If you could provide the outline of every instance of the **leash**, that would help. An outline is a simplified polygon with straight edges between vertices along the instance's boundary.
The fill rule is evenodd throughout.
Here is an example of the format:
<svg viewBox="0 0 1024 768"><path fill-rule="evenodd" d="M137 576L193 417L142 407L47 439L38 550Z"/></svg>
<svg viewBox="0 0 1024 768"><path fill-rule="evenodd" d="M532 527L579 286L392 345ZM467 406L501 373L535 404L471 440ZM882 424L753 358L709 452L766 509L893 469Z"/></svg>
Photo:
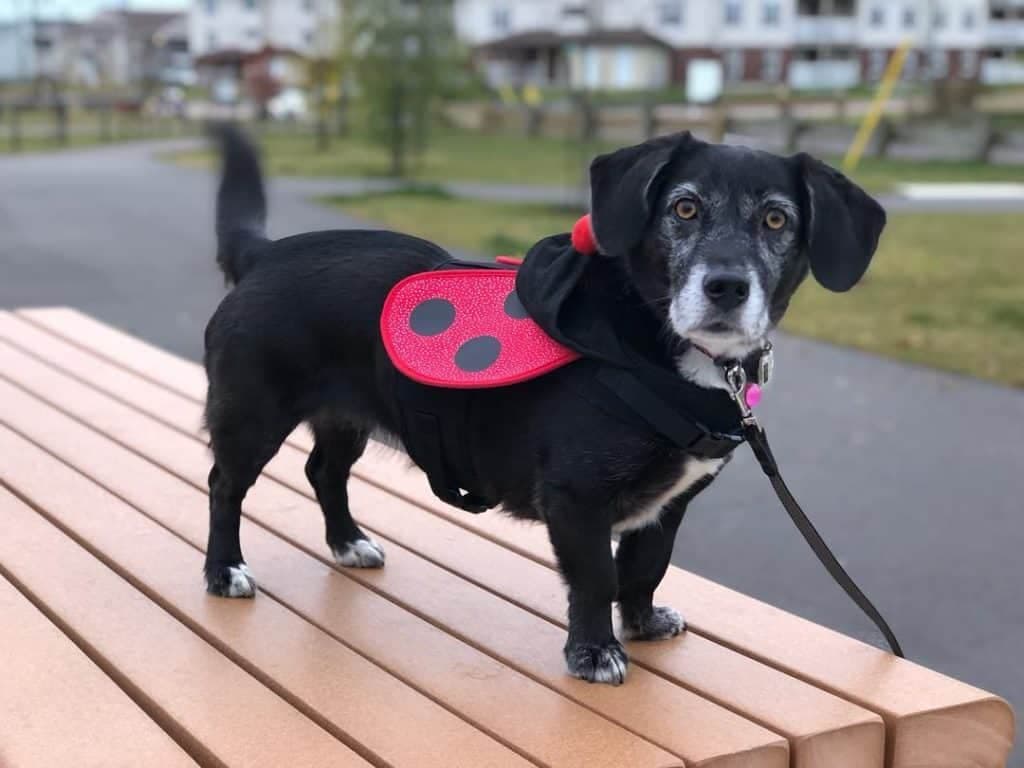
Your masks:
<svg viewBox="0 0 1024 768"><path fill-rule="evenodd" d="M768 442L765 430L758 422L751 409L751 388L765 384L771 372L772 347L768 344L762 352L757 383L748 383L746 372L741 362L731 362L724 365L723 370L730 393L740 412L743 433L763 471L770 481L777 496L793 522L822 565L853 601L873 622L885 638L893 654L903 659L904 654L898 641L885 619L842 566L792 494L781 475L779 468Z"/></svg>

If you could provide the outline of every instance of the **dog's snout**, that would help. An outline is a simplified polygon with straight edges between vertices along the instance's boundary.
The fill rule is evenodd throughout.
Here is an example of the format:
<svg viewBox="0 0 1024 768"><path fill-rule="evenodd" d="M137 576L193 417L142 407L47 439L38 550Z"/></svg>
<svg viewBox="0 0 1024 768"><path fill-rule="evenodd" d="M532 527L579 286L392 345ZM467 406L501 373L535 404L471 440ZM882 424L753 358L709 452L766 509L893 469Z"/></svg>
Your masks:
<svg viewBox="0 0 1024 768"><path fill-rule="evenodd" d="M748 278L744 273L719 271L707 275L703 284L703 288L706 295L715 306L726 311L733 309L746 301L750 293L750 283Z"/></svg>

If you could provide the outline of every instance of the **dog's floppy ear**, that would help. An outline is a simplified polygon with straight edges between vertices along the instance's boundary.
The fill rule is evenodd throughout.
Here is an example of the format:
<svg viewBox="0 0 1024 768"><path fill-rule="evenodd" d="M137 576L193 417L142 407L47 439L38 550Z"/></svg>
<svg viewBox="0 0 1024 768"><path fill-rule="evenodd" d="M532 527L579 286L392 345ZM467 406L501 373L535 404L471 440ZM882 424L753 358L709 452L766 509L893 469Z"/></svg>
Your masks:
<svg viewBox="0 0 1024 768"><path fill-rule="evenodd" d="M870 264L886 221L886 213L878 202L840 172L802 152L794 158L799 164L805 188L806 245L811 271L821 285L834 292L848 291L861 279Z"/></svg>
<svg viewBox="0 0 1024 768"><path fill-rule="evenodd" d="M590 165L591 209L593 231L600 250L609 255L624 255L640 242L647 227L660 187L659 183L661 174L673 158L688 145L696 142L687 131L649 140L643 143L598 156Z"/></svg>

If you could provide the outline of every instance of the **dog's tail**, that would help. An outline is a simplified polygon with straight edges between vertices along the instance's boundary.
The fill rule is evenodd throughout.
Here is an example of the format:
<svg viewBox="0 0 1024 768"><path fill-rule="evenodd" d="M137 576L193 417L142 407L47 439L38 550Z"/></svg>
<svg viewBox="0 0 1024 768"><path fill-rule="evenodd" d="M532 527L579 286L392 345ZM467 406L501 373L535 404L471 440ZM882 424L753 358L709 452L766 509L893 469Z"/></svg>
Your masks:
<svg viewBox="0 0 1024 768"><path fill-rule="evenodd" d="M230 124L218 124L210 127L210 134L219 146L222 170L216 205L217 261L228 283L238 283L251 268L267 240L265 227L266 219L266 200L258 150L237 126Z"/></svg>

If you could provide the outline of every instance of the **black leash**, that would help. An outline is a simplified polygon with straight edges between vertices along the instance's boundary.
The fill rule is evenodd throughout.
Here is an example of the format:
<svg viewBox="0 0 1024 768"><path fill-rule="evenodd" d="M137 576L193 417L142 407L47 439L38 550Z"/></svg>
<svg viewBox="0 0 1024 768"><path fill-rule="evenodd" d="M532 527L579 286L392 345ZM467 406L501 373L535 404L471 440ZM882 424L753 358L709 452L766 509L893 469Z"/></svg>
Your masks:
<svg viewBox="0 0 1024 768"><path fill-rule="evenodd" d="M746 400L747 377L743 366L737 362L725 366L724 373L730 392L740 411L744 435L765 474L769 479L780 501L795 525L816 556L832 577L863 612L869 617L884 636L893 654L902 658L905 654L890 627L878 610L845 570L802 509L782 478L776 461L767 440L766 433L754 416Z"/></svg>

